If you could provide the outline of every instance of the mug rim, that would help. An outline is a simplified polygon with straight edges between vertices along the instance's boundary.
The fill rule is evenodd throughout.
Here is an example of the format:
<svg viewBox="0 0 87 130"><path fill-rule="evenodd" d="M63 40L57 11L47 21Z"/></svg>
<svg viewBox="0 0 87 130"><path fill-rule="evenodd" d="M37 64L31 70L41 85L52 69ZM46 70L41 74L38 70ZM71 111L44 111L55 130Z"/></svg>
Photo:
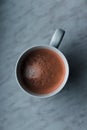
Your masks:
<svg viewBox="0 0 87 130"><path fill-rule="evenodd" d="M23 51L18 58L18 59L15 66L15 77L17 81L18 84L23 91L27 93L31 96L41 98L47 98L57 94L58 93L63 89L68 79L69 75L69 65L67 60L65 56L60 50L55 47L48 45L35 45L37 46L33 46ZM57 53L62 59L64 63L66 71L65 74L64 80L63 81L57 89L47 94L39 94L31 92L32 91L28 92L26 91L19 82L17 75L17 69L19 61L24 54L29 51L32 50L36 49L37 48L42 48L49 49Z"/></svg>

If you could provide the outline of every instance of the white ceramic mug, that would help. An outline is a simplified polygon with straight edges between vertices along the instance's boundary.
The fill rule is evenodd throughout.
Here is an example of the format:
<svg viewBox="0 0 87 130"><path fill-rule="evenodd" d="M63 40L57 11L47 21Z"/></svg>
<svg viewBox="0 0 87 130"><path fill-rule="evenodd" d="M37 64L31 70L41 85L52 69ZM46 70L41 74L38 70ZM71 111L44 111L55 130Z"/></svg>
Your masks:
<svg viewBox="0 0 87 130"><path fill-rule="evenodd" d="M22 81L19 81L20 77L20 74L17 73L19 73L18 70L18 66L20 63L20 59L22 59L23 55L25 55L27 52L28 50L28 52L34 50L38 48L41 49L39 48L44 48L45 49L46 48L50 50L55 51L58 55L59 56L60 56L64 63L65 67L65 76L63 81L60 86L57 86L59 87L55 90L47 94L40 94L34 93L30 91L30 93L28 90L28 92L30 95L42 98L44 98L52 96L58 93L62 90L66 83L68 79L69 73L69 67L66 57L64 55L58 48L64 35L65 31L61 29L57 29L54 34L52 38L49 46L47 45L35 46L30 48L23 53L22 54L19 58L16 65L16 78L18 82L18 83L21 87L22 89L23 87L20 82Z"/></svg>

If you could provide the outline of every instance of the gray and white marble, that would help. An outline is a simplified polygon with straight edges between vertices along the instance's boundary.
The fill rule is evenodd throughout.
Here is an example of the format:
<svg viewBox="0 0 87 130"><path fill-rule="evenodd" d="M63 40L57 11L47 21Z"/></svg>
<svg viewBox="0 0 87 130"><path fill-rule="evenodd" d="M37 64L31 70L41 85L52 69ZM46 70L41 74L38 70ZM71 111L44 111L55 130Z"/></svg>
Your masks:
<svg viewBox="0 0 87 130"><path fill-rule="evenodd" d="M87 130L87 0L29 0L0 0L0 130ZM69 61L70 69L70 74L69 79L64 89L58 94L50 98L44 99L33 98L21 89L18 85L15 78L15 65L18 58L21 53L26 49L34 45L40 45L49 44L51 37L54 32L56 28L63 28L66 32L65 36L61 44L60 49L65 55Z"/></svg>

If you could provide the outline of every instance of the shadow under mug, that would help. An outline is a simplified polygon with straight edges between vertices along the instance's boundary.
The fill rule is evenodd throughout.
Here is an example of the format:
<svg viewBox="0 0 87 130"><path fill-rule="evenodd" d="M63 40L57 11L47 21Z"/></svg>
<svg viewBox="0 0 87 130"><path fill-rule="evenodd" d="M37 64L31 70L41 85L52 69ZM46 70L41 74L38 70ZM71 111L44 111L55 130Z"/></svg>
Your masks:
<svg viewBox="0 0 87 130"><path fill-rule="evenodd" d="M15 70L16 74L16 78L18 82L19 86L21 86L21 88L24 88L22 84L20 79L20 75L18 69L19 64L22 64L19 62L21 62L20 58L21 60L25 54L26 56L26 53L36 49L46 49L50 50L54 52L57 52L55 53L59 55L57 56L60 56L65 66L65 76L63 81L57 89L47 94L38 94L31 91L24 90L26 91L31 95L36 97L45 98L52 96L58 93L62 90L66 83L68 79L69 73L69 67L66 57L64 55L58 48L61 42L64 35L65 31L61 29L57 29L54 34L52 38L49 46L47 45L39 46L35 46L28 49L23 53L22 54L19 58L16 64L16 72Z"/></svg>

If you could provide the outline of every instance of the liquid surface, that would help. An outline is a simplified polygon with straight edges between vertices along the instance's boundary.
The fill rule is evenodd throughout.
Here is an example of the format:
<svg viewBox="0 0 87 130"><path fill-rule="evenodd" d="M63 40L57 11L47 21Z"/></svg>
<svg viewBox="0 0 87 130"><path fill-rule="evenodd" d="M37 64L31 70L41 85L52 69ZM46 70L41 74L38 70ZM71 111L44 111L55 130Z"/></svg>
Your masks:
<svg viewBox="0 0 87 130"><path fill-rule="evenodd" d="M33 92L39 94L46 94L51 92L55 90L60 86L64 79L65 73L65 67L63 62L60 56L53 51L48 49L37 49L30 52L26 52L28 53L23 57L20 66L19 64L19 69L18 74L19 72L18 76L19 74L21 75L17 77L20 77L20 84L22 84L22 85L25 90Z"/></svg>

